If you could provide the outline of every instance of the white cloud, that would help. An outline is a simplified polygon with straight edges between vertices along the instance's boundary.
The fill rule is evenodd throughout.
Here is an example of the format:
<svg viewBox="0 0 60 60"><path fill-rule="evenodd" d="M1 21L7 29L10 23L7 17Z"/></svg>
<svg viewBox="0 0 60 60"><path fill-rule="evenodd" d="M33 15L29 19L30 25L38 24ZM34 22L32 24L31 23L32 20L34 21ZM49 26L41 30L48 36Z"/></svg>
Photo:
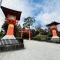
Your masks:
<svg viewBox="0 0 60 60"><path fill-rule="evenodd" d="M28 0L3 0L2 2L2 6L15 10L20 11L22 11L21 18L19 22L22 26L23 22L23 18L30 16L33 16L32 11L33 13L33 9L34 10L32 6L30 5ZM1 15L1 14L0 13L0 15ZM2 17L3 17L3 16L2 15Z"/></svg>
<svg viewBox="0 0 60 60"><path fill-rule="evenodd" d="M36 20L38 20L42 21L43 25L45 24L52 23L50 22L55 21L60 22L60 0L44 0L43 5L42 3L42 7L40 4L39 6L41 6L42 10L36 17ZM40 7L38 7L38 8L39 8ZM59 27L58 26L58 28L59 28Z"/></svg>
<svg viewBox="0 0 60 60"><path fill-rule="evenodd" d="M53 21L55 21L59 22L60 20L60 11L59 13L57 12L50 12L52 13L47 13L39 14L36 18L37 20L41 20L44 24L47 24Z"/></svg>
<svg viewBox="0 0 60 60"><path fill-rule="evenodd" d="M32 2L34 0L3 0L2 2L2 6L6 6L5 7L19 11L22 11L21 18L19 22L22 26L23 22L23 20L25 17L32 16L36 18L34 19L41 21L42 23L41 22L42 25L47 24L53 21L55 21L59 22L60 20L60 0L43 0L42 4L40 1L40 3L36 3ZM4 20L4 18L3 14L0 14L2 17L0 19L1 20ZM35 12L38 12L38 15L35 15ZM33 14L33 12L34 12L34 13ZM2 18L3 16L3 19Z"/></svg>
<svg viewBox="0 0 60 60"><path fill-rule="evenodd" d="M0 30L1 32L1 28L4 22L4 18L5 18L1 9L0 10Z"/></svg>
<svg viewBox="0 0 60 60"><path fill-rule="evenodd" d="M34 9L30 6L28 1L26 0L3 0L2 5L11 9L18 10L18 11L22 11L22 16L20 17L26 17L31 15L32 17L32 9Z"/></svg>

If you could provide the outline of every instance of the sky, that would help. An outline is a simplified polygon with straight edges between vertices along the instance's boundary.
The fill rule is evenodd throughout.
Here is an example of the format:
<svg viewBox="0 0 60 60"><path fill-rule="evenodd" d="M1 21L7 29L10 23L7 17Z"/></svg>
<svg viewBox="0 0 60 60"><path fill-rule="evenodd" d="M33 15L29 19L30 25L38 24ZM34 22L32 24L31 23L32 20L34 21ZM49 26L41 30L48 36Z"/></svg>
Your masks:
<svg viewBox="0 0 60 60"><path fill-rule="evenodd" d="M2 0L2 2L1 6L3 6L14 10L21 11L22 11L21 17L19 23L21 26L22 26L24 22L23 23L24 19L25 18L29 16L34 17L36 21L33 26L32 28L39 24L41 24L44 29L46 26L46 24L48 24L54 21L59 22L60 22L60 0ZM1 28L1 27L5 20L5 17L1 9L0 10L0 30ZM58 29L60 30L60 25L58 25Z"/></svg>

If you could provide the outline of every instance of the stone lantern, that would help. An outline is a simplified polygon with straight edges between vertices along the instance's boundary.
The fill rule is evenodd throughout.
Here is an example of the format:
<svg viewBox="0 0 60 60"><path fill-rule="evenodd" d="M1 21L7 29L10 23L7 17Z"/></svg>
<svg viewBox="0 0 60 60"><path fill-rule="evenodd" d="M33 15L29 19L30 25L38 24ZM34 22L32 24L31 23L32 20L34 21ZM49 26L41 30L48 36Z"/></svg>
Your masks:
<svg viewBox="0 0 60 60"><path fill-rule="evenodd" d="M3 50L18 49L21 48L25 47L24 46L24 44L22 43L23 39L22 42L20 38L18 41L14 35L14 27L15 29L14 24L15 26L17 19L19 21L20 20L21 12L10 9L5 7L1 6L1 8L5 16L5 19L8 24L8 27L6 35L2 38L1 37L0 44L0 49Z"/></svg>
<svg viewBox="0 0 60 60"><path fill-rule="evenodd" d="M59 25L60 23L53 21L55 22L53 22L49 24L47 24L47 25L51 31L52 32L52 36L51 40L57 42L59 42L59 38L57 34L57 29L58 31L57 27L58 23Z"/></svg>
<svg viewBox="0 0 60 60"><path fill-rule="evenodd" d="M5 19L8 24L8 27L6 35L1 39L15 39L14 34L14 25L15 25L17 20L20 20L21 12L17 11L7 8L1 6L1 8L6 18Z"/></svg>

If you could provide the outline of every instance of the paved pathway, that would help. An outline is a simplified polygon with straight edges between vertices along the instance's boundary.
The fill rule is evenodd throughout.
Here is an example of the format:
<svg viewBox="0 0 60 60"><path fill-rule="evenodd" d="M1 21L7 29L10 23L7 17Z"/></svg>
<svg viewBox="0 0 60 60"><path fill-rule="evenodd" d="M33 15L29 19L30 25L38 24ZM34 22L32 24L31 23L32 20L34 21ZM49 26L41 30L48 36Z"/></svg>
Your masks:
<svg viewBox="0 0 60 60"><path fill-rule="evenodd" d="M25 49L22 50L12 51L0 53L0 60L60 60L60 44L51 43L45 42L32 41L30 40L31 41L25 40L24 43L25 41L24 45L25 43Z"/></svg>

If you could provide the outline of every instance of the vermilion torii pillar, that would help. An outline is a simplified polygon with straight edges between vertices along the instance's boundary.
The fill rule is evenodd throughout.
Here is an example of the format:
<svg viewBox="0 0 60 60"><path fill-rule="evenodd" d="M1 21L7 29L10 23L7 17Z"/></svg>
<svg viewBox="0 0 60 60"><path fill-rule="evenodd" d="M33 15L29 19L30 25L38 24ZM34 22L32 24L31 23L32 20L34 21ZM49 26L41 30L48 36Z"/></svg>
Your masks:
<svg viewBox="0 0 60 60"><path fill-rule="evenodd" d="M1 8L6 18L6 22L8 23L8 27L6 35L2 38L5 39L10 39L8 38L12 39L15 39L14 34L14 25L15 25L17 20L20 20L21 12L17 11L7 8L1 6Z"/></svg>
<svg viewBox="0 0 60 60"><path fill-rule="evenodd" d="M60 23L53 21L55 22L53 22L49 24L46 25L50 28L50 29L52 33L52 40L56 38L59 38L57 34L57 29L58 31L57 27L58 23L59 25Z"/></svg>

